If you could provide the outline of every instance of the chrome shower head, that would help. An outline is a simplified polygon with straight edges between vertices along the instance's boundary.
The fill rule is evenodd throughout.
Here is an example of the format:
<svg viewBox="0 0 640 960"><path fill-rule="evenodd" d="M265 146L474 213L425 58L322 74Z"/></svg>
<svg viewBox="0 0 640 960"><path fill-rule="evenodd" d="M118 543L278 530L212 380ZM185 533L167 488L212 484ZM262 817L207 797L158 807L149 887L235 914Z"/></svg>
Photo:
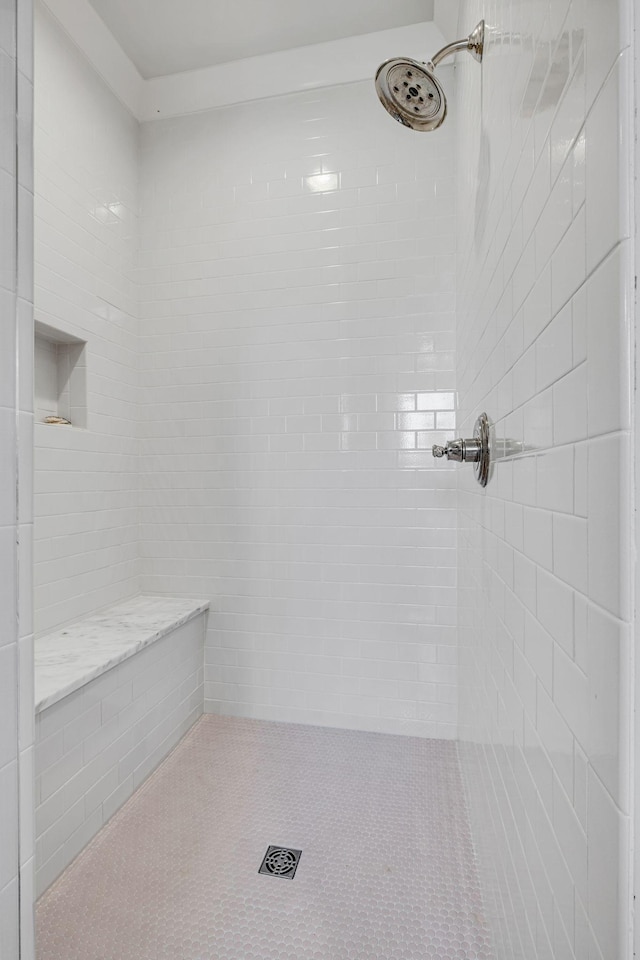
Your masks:
<svg viewBox="0 0 640 960"><path fill-rule="evenodd" d="M381 102L392 117L403 125L419 131L435 130L443 123L447 112L446 98L442 87L435 76L435 68L445 58L460 50L466 50L478 61L482 61L484 45L484 20L480 22L466 39L454 42L444 47L426 64L407 58L393 58L382 63L376 72L375 81L376 91Z"/></svg>
<svg viewBox="0 0 640 960"><path fill-rule="evenodd" d="M376 89L380 101L392 117L402 124L413 129L423 131L436 129L444 120L447 112L446 99L443 89L433 73L426 64L407 58L395 58L384 62L378 69L375 78Z"/></svg>

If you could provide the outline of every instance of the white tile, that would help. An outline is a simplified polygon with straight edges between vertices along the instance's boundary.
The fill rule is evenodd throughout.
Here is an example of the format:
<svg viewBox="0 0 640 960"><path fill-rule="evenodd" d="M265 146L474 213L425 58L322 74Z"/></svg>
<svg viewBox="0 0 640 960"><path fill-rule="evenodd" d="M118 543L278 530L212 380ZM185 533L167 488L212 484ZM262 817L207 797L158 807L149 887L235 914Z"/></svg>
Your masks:
<svg viewBox="0 0 640 960"><path fill-rule="evenodd" d="M587 787L588 857L588 915L598 942L609 946L615 957L621 947L618 935L618 901L621 894L617 850L628 843L623 818L593 770L589 770Z"/></svg>
<svg viewBox="0 0 640 960"><path fill-rule="evenodd" d="M20 950L19 915L19 883L16 875L0 892L0 927L3 939L3 949L8 957L18 957Z"/></svg>
<svg viewBox="0 0 640 960"><path fill-rule="evenodd" d="M628 773L620 752L622 747L620 729L621 719L628 706L623 689L622 665L628 655L628 638L626 626L591 604L588 610L587 650L589 694L589 741L586 745L592 766L617 804L622 807L625 803Z"/></svg>
<svg viewBox="0 0 640 960"><path fill-rule="evenodd" d="M21 869L27 859L31 857L35 848L35 804L34 787L35 783L34 768L34 747L30 746L20 752L19 761L20 818L20 847Z"/></svg>
<svg viewBox="0 0 640 960"><path fill-rule="evenodd" d="M18 762L14 760L0 768L0 891L16 878L18 870L18 832L16 828L18 823Z"/></svg>
<svg viewBox="0 0 640 960"><path fill-rule="evenodd" d="M527 613L525 619L525 639L524 646L525 656L532 669L536 678L545 688L550 696L553 691L553 652L554 644L551 636L531 614Z"/></svg>
<svg viewBox="0 0 640 960"><path fill-rule="evenodd" d="M587 110L601 88L621 49L622 39L622 10L616 6L607 11L606 16L598 3L586 3L577 21L583 27L587 54L586 59L586 80Z"/></svg>
<svg viewBox="0 0 640 960"><path fill-rule="evenodd" d="M18 649L19 695L18 733L20 750L24 750L34 743L35 737L35 719L33 707L34 701L34 673L33 650L33 640L32 636L20 637Z"/></svg>
<svg viewBox="0 0 640 960"><path fill-rule="evenodd" d="M574 514L581 517L587 517L588 511L588 447L587 443L582 443L574 445Z"/></svg>
<svg viewBox="0 0 640 960"><path fill-rule="evenodd" d="M4 575L0 580L0 635L3 644L15 642L15 601L17 586L15 535L15 525L0 526L0 561Z"/></svg>
<svg viewBox="0 0 640 960"><path fill-rule="evenodd" d="M8 407L0 408L0 441L3 450L7 451L4 467L0 481L0 527L10 527L16 523L16 509L15 490L17 465L15 461L16 439L15 413ZM8 569L11 563L7 562Z"/></svg>
<svg viewBox="0 0 640 960"><path fill-rule="evenodd" d="M523 525L523 521L524 509L518 504L506 502L505 505L505 539L516 549L522 551L524 542Z"/></svg>
<svg viewBox="0 0 640 960"><path fill-rule="evenodd" d="M587 825L587 781L588 763L586 755L580 746L576 743L574 758L574 784L573 807L580 823L586 833Z"/></svg>
<svg viewBox="0 0 640 960"><path fill-rule="evenodd" d="M598 265L620 240L629 236L629 206L623 172L625 168L628 136L626 120L623 108L619 101L621 84L627 65L627 52L621 57L604 84L586 121L585 134L586 147L585 162L586 186L587 244L587 264L590 272Z"/></svg>
<svg viewBox="0 0 640 960"><path fill-rule="evenodd" d="M554 540L552 528L552 523L555 519L549 511L533 508L524 508L524 551L529 559L549 570L553 567L554 547Z"/></svg>
<svg viewBox="0 0 640 960"><path fill-rule="evenodd" d="M541 390L557 381L572 368L573 358L573 329L571 304L566 304L542 333L536 342L536 388Z"/></svg>
<svg viewBox="0 0 640 960"><path fill-rule="evenodd" d="M585 279L586 272L585 210L583 206L579 211L553 255L552 260L552 308L554 312L561 309L579 289Z"/></svg>
<svg viewBox="0 0 640 960"><path fill-rule="evenodd" d="M553 389L553 429L554 445L560 445L570 443L586 438L589 428L588 423L587 376L588 364L583 363L555 383Z"/></svg>
<svg viewBox="0 0 640 960"><path fill-rule="evenodd" d="M0 768L4 766L16 758L18 734L17 723L18 701L18 673L17 650L16 644L7 644L0 648L0 701L3 705L3 721L0 731Z"/></svg>
<svg viewBox="0 0 640 960"><path fill-rule="evenodd" d="M625 309L626 257L626 245L622 245L607 258L590 278L587 287L587 323L589 436L595 436L619 429L628 429L630 415L629 402L630 392L629 375L621 366L629 348L629 334L627 317L622 314Z"/></svg>
<svg viewBox="0 0 640 960"><path fill-rule="evenodd" d="M553 514L553 571L555 575L582 593L586 593L588 588L588 521L579 517L574 517L564 514Z"/></svg>
<svg viewBox="0 0 640 960"><path fill-rule="evenodd" d="M530 456L517 458L513 464L513 499L519 503L527 505L535 505L537 501L536 484L536 458Z"/></svg>
<svg viewBox="0 0 640 960"><path fill-rule="evenodd" d="M514 407L518 407L534 396L535 392L536 372L536 356L535 347L531 346L518 360L514 365L513 370L513 401Z"/></svg>
<svg viewBox="0 0 640 960"><path fill-rule="evenodd" d="M571 795L573 794L573 758L574 744L572 732L561 716L547 692L539 684L537 696L536 730L565 791Z"/></svg>
<svg viewBox="0 0 640 960"><path fill-rule="evenodd" d="M546 328L552 317L551 296L551 269L548 265L539 276L531 292L524 303L523 310L524 344L527 346L533 343L542 331Z"/></svg>
<svg viewBox="0 0 640 960"><path fill-rule="evenodd" d="M587 347L587 296L588 284L584 284L572 299L573 337L573 358L574 368L587 359L588 352Z"/></svg>
<svg viewBox="0 0 640 960"><path fill-rule="evenodd" d="M7 358L3 364L3 382L0 388L0 407L10 409L15 401L15 372L7 361L15 356L15 344L16 332L14 324L5 323L6 337L5 357ZM0 307L3 317L11 318L16 308L16 299L14 291L0 288Z"/></svg>
<svg viewBox="0 0 640 960"><path fill-rule="evenodd" d="M524 427L523 436L525 448L529 450L545 449L553 445L553 397L551 388L538 394L525 405L524 412Z"/></svg>
<svg viewBox="0 0 640 960"><path fill-rule="evenodd" d="M588 446L588 498L589 544L588 564L589 596L615 615L626 615L628 611L629 587L625 573L623 550L624 541L621 537L622 507L624 492L623 484L628 462L628 441L621 435L592 440Z"/></svg>
<svg viewBox="0 0 640 960"><path fill-rule="evenodd" d="M547 451L537 457L537 476L538 506L551 510L569 513L573 512L574 500L574 453L571 446Z"/></svg>
<svg viewBox="0 0 640 960"><path fill-rule="evenodd" d="M29 860L22 863L20 871L20 900L22 907L20 921L20 945L22 954L30 959L35 957L35 935L34 912L33 906L36 898L35 891L35 857L31 856Z"/></svg>
<svg viewBox="0 0 640 960"><path fill-rule="evenodd" d="M529 610L535 612L537 601L536 568L534 564L521 554L516 553L514 557L514 591L516 595Z"/></svg>
<svg viewBox="0 0 640 960"><path fill-rule="evenodd" d="M581 749L589 749L589 711L590 707L589 688L589 678L572 658L556 644L553 653L553 699L560 712L574 734Z"/></svg>
<svg viewBox="0 0 640 960"><path fill-rule="evenodd" d="M553 575L539 568L537 572L537 616L540 621L565 651L572 656L574 645L574 613L573 590Z"/></svg>

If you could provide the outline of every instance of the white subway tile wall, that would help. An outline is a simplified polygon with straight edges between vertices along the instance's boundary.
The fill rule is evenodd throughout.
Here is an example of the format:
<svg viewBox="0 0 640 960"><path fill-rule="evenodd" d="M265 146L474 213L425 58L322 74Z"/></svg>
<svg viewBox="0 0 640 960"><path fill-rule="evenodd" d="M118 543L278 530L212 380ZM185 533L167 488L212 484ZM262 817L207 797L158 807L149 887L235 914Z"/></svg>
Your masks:
<svg viewBox="0 0 640 960"><path fill-rule="evenodd" d="M204 617L200 615L38 714L36 721L36 814L37 896L42 893L162 760L202 712Z"/></svg>
<svg viewBox="0 0 640 960"><path fill-rule="evenodd" d="M629 199L626 195L631 67L625 0L462 1L460 34L485 15L490 28L484 64L460 57L456 71L441 70L452 108L445 127L421 138L386 118L369 83L352 84L137 126L46 14L41 23L37 274L38 318L88 342L88 430L37 427L37 606L41 631L138 592L208 597L213 601L205 650L206 709L245 716L462 739L461 754L498 959L606 960L626 956L630 793L628 759L631 594L626 530L630 528ZM485 408L503 454L484 493L469 470L431 461L430 445L468 431ZM0 490L0 550L13 551L12 477ZM12 381L0 380L0 429L6 443L15 437ZM0 924L16 909L15 869L0 879ZM19 339L25 358L33 348L25 271ZM21 436L29 434L32 383L21 373ZM0 152L0 184L11 210L13 157ZM0 265L0 295L13 311L12 259ZM25 659L30 656L29 594L21 589ZM26 510L20 556L28 585L30 513ZM16 754L0 770L10 795L16 797ZM33 752L25 716L22 780ZM4 652L15 675L18 649L13 638ZM31 196L27 181L19 194L26 216ZM462 617L458 666L457 611Z"/></svg>
<svg viewBox="0 0 640 960"><path fill-rule="evenodd" d="M205 654L205 709L229 714L442 737L456 734L456 498L454 472L431 458L430 445L452 437L455 420L454 341L454 124L425 139L409 136L380 109L372 83L358 83L143 124L141 138L141 362L141 538L143 591L212 598Z"/></svg>
<svg viewBox="0 0 640 960"><path fill-rule="evenodd" d="M32 154L31 147L32 75L30 3L13 0L3 5L0 20L0 208L0 318L2 341L0 352L0 442L2 466L0 484L0 752L0 951L4 960L33 960L33 880L34 846L33 823L33 647L31 613L32 574L30 564L32 530L31 475L32 463L32 397L30 374L33 352L32 277Z"/></svg>
<svg viewBox="0 0 640 960"><path fill-rule="evenodd" d="M0 353L0 437L3 464L0 483L0 562L2 570L0 617L0 803L0 942L11 960L17 960L19 953L19 865L20 857L19 834L19 751L18 728L19 696L18 691L19 641L17 627L17 604L18 560L16 548L18 518L15 492L18 473L16 387L18 373L16 365L17 314L16 265L17 249L16 170L16 150L17 134L15 116L17 74L16 49L16 3L10 3L0 23L0 110L4 120L2 142L0 146L0 203L3 215L0 221L0 301L3 347Z"/></svg>
<svg viewBox="0 0 640 960"><path fill-rule="evenodd" d="M483 870L498 960L549 958L604 960L628 956L629 759L625 744L631 721L629 711L629 553L620 533L630 527L629 346L629 203L624 181L628 158L631 50L622 48L624 3L564 0L541 4L512 0L488 4L469 0L462 4L460 26L464 34L484 15L490 27L483 69L468 59L459 62L457 291L459 299L457 367L461 432L468 433L478 412L485 408L505 449L485 493L475 486L468 470L460 469L460 751Z"/></svg>
<svg viewBox="0 0 640 960"><path fill-rule="evenodd" d="M20 960L35 960L34 923L35 883L35 803L34 758L35 727L33 710L34 698L33 548L34 536L33 474L34 464L34 391L33 387L34 333L33 285L34 207L33 130L34 95L33 42L33 6L30 0L17 0L16 48L17 52L17 219L18 236L17 259L17 339L18 477L17 495L18 511L18 548L17 611L19 644L18 651L18 734L19 742Z"/></svg>
<svg viewBox="0 0 640 960"><path fill-rule="evenodd" d="M137 240L138 124L107 87L44 7L36 4L36 99L35 312L38 320L87 343L87 428L35 424L35 589L36 629L40 634L139 592L137 535L137 293L133 275Z"/></svg>

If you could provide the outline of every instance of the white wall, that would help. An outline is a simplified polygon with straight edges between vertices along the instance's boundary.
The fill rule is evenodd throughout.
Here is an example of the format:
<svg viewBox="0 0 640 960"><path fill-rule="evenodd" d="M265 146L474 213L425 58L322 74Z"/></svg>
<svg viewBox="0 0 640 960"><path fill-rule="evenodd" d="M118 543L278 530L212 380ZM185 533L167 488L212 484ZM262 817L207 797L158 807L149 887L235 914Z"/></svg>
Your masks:
<svg viewBox="0 0 640 960"><path fill-rule="evenodd" d="M426 139L410 137L382 111L370 81L241 105L142 126L141 315L141 393L143 416L141 514L142 590L212 598L206 647L206 707L238 715L449 737L456 733L456 651L455 493L453 472L431 460L430 445L454 434L454 310L453 123Z"/></svg>
<svg viewBox="0 0 640 960"><path fill-rule="evenodd" d="M15 492L17 479L16 352L17 335L16 258L16 172L15 154L17 133L13 117L16 97L17 72L15 34L15 3L0 25L0 71L4 81L0 87L0 106L3 122L0 162L0 192L2 215L0 222L0 297L3 336L6 348L1 351L0 435L3 465L0 493L0 558L3 582L3 596L0 641L0 675L3 679L0 703L2 737L0 741L0 851L0 943L11 959L19 957L19 893L18 732L17 728L18 708L17 555L16 551L17 513Z"/></svg>
<svg viewBox="0 0 640 960"><path fill-rule="evenodd" d="M628 532L630 526L629 311L631 307L628 158L631 125L629 32L617 2L555 0L550 5L504 0L489 5L470 0L461 6L463 33L485 14L491 29L482 71L470 58L459 65L458 290L458 378L461 429L467 433L482 408L494 419L496 439L525 444L499 462L484 494L468 470L460 469L461 713L462 755L499 958L627 958L628 954L629 885L630 575Z"/></svg>
<svg viewBox="0 0 640 960"><path fill-rule="evenodd" d="M30 372L33 350L32 285L32 179L31 156L32 72L31 42L32 32L29 4L21 1L4 4L0 21L0 313L3 346L0 352L0 456L2 463L0 486L0 795L0 954L4 960L33 960L33 650L31 616L31 530L32 522L31 479L32 396Z"/></svg>
<svg viewBox="0 0 640 960"><path fill-rule="evenodd" d="M36 156L35 295L36 319L86 342L87 428L36 425L36 534L35 541L36 629L41 633L138 592L137 501L137 293L132 275L137 241L137 175L138 125L48 13L38 3L36 27Z"/></svg>
<svg viewBox="0 0 640 960"><path fill-rule="evenodd" d="M443 130L422 139L395 125L382 112L368 83L336 87L143 125L140 271L128 276L129 235L81 219L82 235L121 266L118 313L71 299L78 337L95 328L110 350L93 406L100 425L65 461L55 449L45 451L66 491L90 452L96 473L121 483L125 510L111 530L130 529L132 435L114 421L130 424L135 344L130 281L141 285L142 586L145 591L212 597L207 646L207 707L220 712L450 737L456 734L456 527L454 471L430 459L430 444L453 434L453 289L460 293L458 326L459 432L468 433L482 408L496 422L496 440L524 444L498 462L486 493L459 467L462 637L460 726L463 764L499 958L623 958L628 904L629 564L621 532L630 528L628 393L629 203L624 191L628 145L617 120L630 114L624 95L631 63L615 0L533 2L465 0L457 34L463 35L485 14L491 27L484 66L460 58L458 142L454 142L455 104ZM112 138L100 141L102 124L88 123L107 161L104 183L52 181L59 211L120 203L133 211L132 162L113 177L116 142L134 154L135 130L120 107L82 75L82 61L65 53L61 76L76 77L70 95L88 85L112 119ZM54 558L41 605L52 621L69 618L110 600L114 583L93 570L88 591L54 578L73 564ZM41 260L43 279L59 272L47 260L62 243L64 291L82 286L84 260L75 258L61 231ZM105 538L81 527L79 543L104 545L102 571L127 570L114 589L132 590L137 569L133 557L110 553ZM70 530L67 505L85 504L78 519L86 524L104 501L93 487L66 498L50 533ZM89 143L72 118L68 137L46 132L68 167ZM454 193L458 204L457 283L454 279ZM68 445L67 433L46 433L47 444ZM63 325L67 301L47 318ZM69 50L51 27L52 48ZM109 283L101 265L90 282ZM93 99L84 117L100 116ZM50 305L59 296L43 282ZM83 547L73 553L84 570Z"/></svg>

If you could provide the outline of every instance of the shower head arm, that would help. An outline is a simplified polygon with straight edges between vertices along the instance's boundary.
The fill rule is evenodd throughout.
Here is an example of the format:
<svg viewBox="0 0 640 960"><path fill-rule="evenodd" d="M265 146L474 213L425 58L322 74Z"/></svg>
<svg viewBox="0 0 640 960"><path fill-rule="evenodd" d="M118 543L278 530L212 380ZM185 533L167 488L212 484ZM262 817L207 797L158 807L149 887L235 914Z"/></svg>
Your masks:
<svg viewBox="0 0 640 960"><path fill-rule="evenodd" d="M469 52L478 62L482 62L484 43L484 20L481 20L468 37L451 43L447 45L436 53L426 65L431 69L435 69L441 61L459 51L463 50Z"/></svg>

